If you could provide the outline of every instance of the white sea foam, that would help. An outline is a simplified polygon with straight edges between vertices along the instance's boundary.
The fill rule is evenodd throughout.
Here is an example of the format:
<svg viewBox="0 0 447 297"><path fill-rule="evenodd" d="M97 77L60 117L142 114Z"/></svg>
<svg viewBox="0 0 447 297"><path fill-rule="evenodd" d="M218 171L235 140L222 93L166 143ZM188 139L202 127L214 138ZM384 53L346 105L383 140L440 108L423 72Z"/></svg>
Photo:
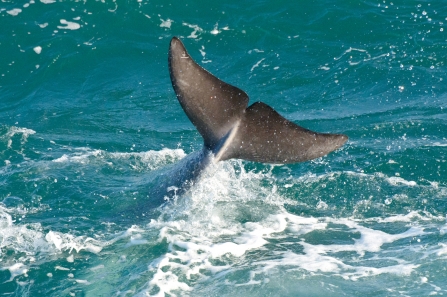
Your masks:
<svg viewBox="0 0 447 297"><path fill-rule="evenodd" d="M259 283L258 279L259 275L268 275L277 268L286 267L290 269L301 269L310 273L328 273L340 275L344 278L355 281L360 278L387 273L401 275L411 274L419 265L399 259L388 260L391 264L380 267L370 266L361 262L366 252L380 254L383 245L392 243L405 238L410 238L426 234L421 228L411 227L399 234L392 234L366 227L350 219L337 219L329 218L319 219L296 216L284 211L274 215L270 215L258 222L252 222L223 226L224 220L213 220L218 225L210 232L205 232L207 227L195 231L187 225L195 223L190 221L172 221L168 222L158 221L151 221L150 228L160 228L160 240L166 240L170 245L170 251L151 263L150 268L155 274L149 283L149 290L157 287L162 294L172 294L177 290L188 291L192 289L190 285L180 280L184 274L189 279L198 277L200 281L204 281L210 277L218 277L238 270L238 261L230 261L228 257L245 258L250 251L265 250L268 244L272 259L253 260L252 267L252 273L249 280L242 283L233 283L233 285L246 285ZM360 234L360 238L345 244L311 244L302 240L296 243L286 241L291 238L311 233L317 230L324 231L330 230L328 223L347 227L347 233L354 234ZM359 259L356 265L346 263L344 258L337 255L344 252L357 252ZM281 247L289 245L302 245L302 253L297 253ZM269 241L281 238L282 242L277 246L272 246ZM216 266L212 262L219 259L225 263ZM208 275L203 271L209 271L212 275ZM364 263L368 262L365 257Z"/></svg>
<svg viewBox="0 0 447 297"><path fill-rule="evenodd" d="M66 258L67 262L72 263L74 262L74 258L73 254L71 255L70 256Z"/></svg>
<svg viewBox="0 0 447 297"><path fill-rule="evenodd" d="M51 261L58 257L66 260L66 265L54 265L54 270L65 271L72 271L69 265L74 262L75 258L73 254L83 251L97 254L101 253L103 248L125 238L129 238L130 246L137 244L144 244L141 242L135 242L135 238L142 238L143 229L133 226L122 232L114 234L110 234L108 240L100 240L85 236L75 236L71 234L54 231L45 231L39 223L31 224L22 224L13 222L12 218L5 208L0 205L0 270L9 270L11 277L6 282L13 281L20 276L28 277L27 273L41 263L47 261ZM7 254L12 252L22 255L16 260L11 261ZM94 272L105 267L103 263L89 269ZM91 283L83 279L74 279L79 284L83 284L87 285ZM52 273L47 273L47 277L52 277ZM74 276L71 272L68 276L74 278ZM64 256L69 253L68 257Z"/></svg>
<svg viewBox="0 0 447 297"><path fill-rule="evenodd" d="M202 58L202 63L209 63L213 61L209 60L206 60L206 56L205 58L206 55L205 48L203 45L201 49L199 49L199 50L201 54L203 59Z"/></svg>
<svg viewBox="0 0 447 297"><path fill-rule="evenodd" d="M13 137L17 134L21 134L22 136L20 141L21 145L24 145L27 141L29 135L33 135L37 132L31 129L18 127L13 126L9 128L7 133L2 137L0 137L0 139L5 139L7 143L7 147L11 149L13 142Z"/></svg>
<svg viewBox="0 0 447 297"><path fill-rule="evenodd" d="M12 126L9 130L7 134L6 135L10 137L14 136L16 134L22 134L25 139L30 135L32 135L36 133L37 132L31 129L18 127Z"/></svg>
<svg viewBox="0 0 447 297"><path fill-rule="evenodd" d="M126 159L138 157L144 162L147 163L150 168L158 168L160 163L167 164L164 162L175 162L185 157L186 156L185 152L181 149L169 149L165 148L159 151L136 152L128 153L113 153L109 154L114 158L118 158L116 159L122 158Z"/></svg>
<svg viewBox="0 0 447 297"><path fill-rule="evenodd" d="M45 234L40 224L36 223L35 224L17 225L13 224L11 217L6 211L5 209L0 206L0 223L2 227L0 231L0 257L3 249L13 248L16 252L20 251L29 254L33 254L41 252L51 252L68 250L70 252L75 249L78 253L81 250L86 250L94 253L98 253L102 247L101 243L91 238L82 236L78 237L68 234L50 231Z"/></svg>
<svg viewBox="0 0 447 297"><path fill-rule="evenodd" d="M442 243L438 243L438 246L441 248L437 251L437 255L440 256L447 255L447 244ZM445 233L446 232L442 233L445 234Z"/></svg>
<svg viewBox="0 0 447 297"><path fill-rule="evenodd" d="M37 46L33 48L33 49L36 54L40 54L42 50L42 47L41 46Z"/></svg>
<svg viewBox="0 0 447 297"><path fill-rule="evenodd" d="M430 234L415 222L428 221L439 221L438 217L416 212L384 218L379 217L367 219L323 217L319 218L305 217L289 213L282 207L290 202L273 190L259 184L272 179L271 172L261 172L245 171L240 160L217 164L213 174L207 175L191 189L189 193L174 205L165 207L164 213L159 219L151 221L147 228L159 231L159 241L169 243L169 251L149 264L149 269L153 275L147 288L138 293L142 296L156 290L161 297L165 294L177 294L180 290L186 293L194 289L194 284L210 281L245 269L238 264L249 262L250 270L249 277L239 281L228 282L228 285L237 286L263 284L275 270L299 270L310 275L318 274L339 276L347 280L356 281L363 278L384 274L409 275L419 268L419 264L411 261L388 255L391 246L402 240L410 240ZM342 242L315 243L304 239L315 234L327 233L329 239L332 232L343 232L349 240ZM330 173L322 176L310 175L299 178L299 182L320 182L324 179L338 179L342 173ZM385 226L391 223L405 223L409 225L402 232L394 234L383 231L377 224ZM387 182L389 177L382 175L371 175L352 172L348 174L361 178L376 179ZM239 217L252 217L249 222L240 222ZM370 262L372 256L378 261L379 265ZM256 251L262 251L262 256L256 258ZM370 227L370 222L375 222L375 227ZM438 251L442 253L444 247L439 247ZM299 252L293 251L298 247Z"/></svg>
<svg viewBox="0 0 447 297"><path fill-rule="evenodd" d="M26 275L29 269L27 266L22 263L18 263L11 265L12 266L5 268L8 269L10 272L11 276L9 280L10 281L11 281L16 277L20 275Z"/></svg>
<svg viewBox="0 0 447 297"><path fill-rule="evenodd" d="M334 58L334 60L339 60L345 55L352 52L358 52L362 53L366 55L368 59L372 57L371 56L368 52L367 50L355 48L350 47L350 48L346 50L338 57Z"/></svg>
<svg viewBox="0 0 447 297"><path fill-rule="evenodd" d="M423 214L422 214L417 211L411 211L406 214L400 214L384 218L370 218L362 220L368 222L373 221L381 223L388 223L405 222L409 223L415 221L443 221L445 218L441 216L435 216L427 212Z"/></svg>
<svg viewBox="0 0 447 297"><path fill-rule="evenodd" d="M86 280L76 279L75 279L76 283L81 284L88 285L91 283Z"/></svg>
<svg viewBox="0 0 447 297"><path fill-rule="evenodd" d="M111 242L102 242L86 236L78 236L52 231L46 232L39 223L23 224L13 222L12 218L7 209L0 205L0 263L2 263L0 270L8 269L11 274L11 280L20 275L25 275L36 260L38 254L40 261L46 258L50 258L56 254L62 254L65 250L70 253L74 250L77 252L83 250L94 253L99 253L103 247ZM20 258L20 262L10 265L9 260L5 260L4 257L8 251L14 251L14 253L24 253ZM66 259L69 263L74 257L70 256ZM56 269L64 270L64 267L57 268Z"/></svg>
<svg viewBox="0 0 447 297"><path fill-rule="evenodd" d="M105 246L117 244L123 254L126 250L153 245L157 238L160 243L167 243L167 251L158 258L147 263L151 278L147 280L147 287L137 292L137 296L151 295L155 291L159 296L188 294L199 284L237 274L248 274L241 278L228 278L227 284L233 286L254 286L266 283L278 270L298 271L304 275L332 275L351 281L384 274L410 275L419 268L420 262L395 256L395 249L402 249L400 242L418 239L430 234L435 228L425 228L419 225L437 223L445 217L417 211L383 217L359 218L353 217L312 217L289 213L284 206L298 206L300 202L283 196L279 190L278 181L272 173L276 166L259 171L244 169L245 163L239 159L214 164L194 186L179 199L161 208L161 215L145 226L134 226L121 233L108 235L106 240L48 230L44 231L39 224L21 226L12 221L11 215L5 215L0 222L0 234L6 230L14 234L5 245L0 246L0 250L6 250L8 244L15 250L24 249L31 257L20 262L23 266L12 267L20 275L25 275L32 266L31 258L38 254L60 256L65 262L55 267L56 270L70 270L68 263L80 259L72 253L83 251L101 255ZM137 153L113 153L84 148L71 151L54 160L54 164L74 163L89 164L96 162L125 162L138 169L140 165L153 170L175 162L185 156L184 151L167 149ZM285 182L293 187L318 184L345 178L352 180L371 181L389 185L397 191L402 187L412 188L421 186L398 178L394 179L382 174L368 174L353 172L332 172L320 175L307 174L298 178L287 178ZM316 199L311 204L315 210L328 210L331 204ZM439 256L447 255L446 246L439 245L426 252ZM93 284L94 280L83 276L79 279L73 274L72 280L81 285ZM90 269L92 274L101 269L108 270L109 263L104 262ZM133 265L126 261L126 255L119 254L116 259L123 265ZM399 224L398 233L389 233L387 225ZM333 232L338 232L344 240L330 240ZM414 247L408 246L408 252L419 258ZM16 235L24 236L24 240L13 239ZM15 263L5 263L3 269L10 267ZM447 229L442 226L439 231L442 235Z"/></svg>
<svg viewBox="0 0 447 297"><path fill-rule="evenodd" d="M184 22L183 21L182 25L186 26L193 29L193 30L189 36L187 36L187 38L191 38L196 39L198 38L198 32L199 34L205 31L197 25L191 24Z"/></svg>
<svg viewBox="0 0 447 297"><path fill-rule="evenodd" d="M66 155L68 154L63 154L62 156L58 158L53 160L53 162L58 163L63 163L70 162L86 164L89 162L89 157L98 157L103 156L104 152L100 150L87 150L89 151L78 153L76 153L70 156Z"/></svg>
<svg viewBox="0 0 447 297"><path fill-rule="evenodd" d="M435 142L433 144L429 145L426 146L431 146L446 147L447 145L447 143Z"/></svg>
<svg viewBox="0 0 447 297"><path fill-rule="evenodd" d="M70 271L70 269L68 268L57 265L57 266L54 267L55 270L68 271Z"/></svg>
<svg viewBox="0 0 447 297"><path fill-rule="evenodd" d="M252 50L249 50L248 53L251 54L253 52L260 53L264 53L264 50L261 50L256 48Z"/></svg>
<svg viewBox="0 0 447 297"><path fill-rule="evenodd" d="M130 235L130 239L129 243L124 247L128 247L138 245L143 245L148 243L149 242L145 239L143 239L141 234Z"/></svg>
<svg viewBox="0 0 447 297"><path fill-rule="evenodd" d="M389 183L393 185L397 185L401 184L409 186L413 186L412 187L417 185L417 183L413 181L408 181L402 178L398 177L389 177L388 180Z"/></svg>
<svg viewBox="0 0 447 297"><path fill-rule="evenodd" d="M250 71L251 72L260 65L261 62L265 60L265 58L262 58L262 59L258 61L258 62L253 65Z"/></svg>
<svg viewBox="0 0 447 297"><path fill-rule="evenodd" d="M443 226L440 228L440 234L442 235L447 234L447 224ZM445 218L444 216L444 220L447 220L447 214Z"/></svg>
<svg viewBox="0 0 447 297"><path fill-rule="evenodd" d="M170 29L173 22L174 21L170 19L164 20L160 18L161 22L160 27L165 28L166 28Z"/></svg>
<svg viewBox="0 0 447 297"><path fill-rule="evenodd" d="M218 28L218 24L216 23L213 30L210 31L211 34L216 35L220 33L221 32Z"/></svg>
<svg viewBox="0 0 447 297"><path fill-rule="evenodd" d="M367 178L368 179L377 179L384 180L388 183L394 186L403 185L414 187L419 185L414 181L409 181L404 179L400 177L394 176L389 177L384 174L379 172L372 174L367 174L359 172L349 171L345 171L341 172L333 172L317 176L313 174L305 175L297 179L297 182L304 182L316 180L320 180L328 178L329 179L333 179L338 177L342 174L351 175L349 176L357 177L361 179Z"/></svg>
<svg viewBox="0 0 447 297"><path fill-rule="evenodd" d="M59 158L53 160L53 162L60 163L64 163L68 161L69 159L69 157L65 154L63 155Z"/></svg>
<svg viewBox="0 0 447 297"><path fill-rule="evenodd" d="M50 231L45 235L45 240L58 251L68 251L71 253L74 249L77 252L84 250L94 253L99 253L104 245L101 242L89 237L81 236L76 237L70 234L63 233Z"/></svg>
<svg viewBox="0 0 447 297"><path fill-rule="evenodd" d="M186 156L185 152L181 149L169 149L165 148L159 151L136 152L124 153L111 153L100 150L92 150L87 148L71 154L64 154L60 157L53 160L54 163L74 163L87 164L91 162L103 161L112 166L111 161L116 160L133 161L128 163L128 165L135 170L147 169L154 170L175 162L178 161Z"/></svg>
<svg viewBox="0 0 447 297"><path fill-rule="evenodd" d="M79 24L74 22L68 21L64 19L60 19L60 23L65 26L57 26L58 29L71 30L76 30L80 28L82 26Z"/></svg>
<svg viewBox="0 0 447 297"><path fill-rule="evenodd" d="M6 12L11 15L13 16L17 16L18 14L22 12L22 9L18 8L17 8L7 11Z"/></svg>

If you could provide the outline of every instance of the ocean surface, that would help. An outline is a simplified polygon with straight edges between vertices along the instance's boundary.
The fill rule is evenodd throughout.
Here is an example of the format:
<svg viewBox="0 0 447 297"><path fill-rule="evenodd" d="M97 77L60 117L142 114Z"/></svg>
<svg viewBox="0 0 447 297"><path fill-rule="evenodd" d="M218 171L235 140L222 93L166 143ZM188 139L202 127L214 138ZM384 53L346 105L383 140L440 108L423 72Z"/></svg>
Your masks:
<svg viewBox="0 0 447 297"><path fill-rule="evenodd" d="M1 0L0 15L0 296L414 296L447 295L447 6L445 1L223 1L117 1ZM193 59L219 78L246 91L251 103L262 100L291 121L315 131L347 134L350 140L339 150L313 161L289 165L273 165L237 160L222 161L206 172L187 192L177 195L177 189L169 186L170 178L182 169L184 157L201 149L203 140L180 107L170 82L166 55L171 37L180 36ZM159 204L159 190L166 190L166 203Z"/></svg>

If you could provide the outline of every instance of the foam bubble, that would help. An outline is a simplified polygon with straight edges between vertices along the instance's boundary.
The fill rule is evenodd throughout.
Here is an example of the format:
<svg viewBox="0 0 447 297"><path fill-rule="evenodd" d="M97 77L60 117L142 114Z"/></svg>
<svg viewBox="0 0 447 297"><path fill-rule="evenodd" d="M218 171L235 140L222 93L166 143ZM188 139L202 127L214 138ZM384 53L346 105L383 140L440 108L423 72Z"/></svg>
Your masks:
<svg viewBox="0 0 447 297"><path fill-rule="evenodd" d="M128 247L138 245L143 245L148 243L148 241L144 239L143 239L141 234L131 235L130 242L125 246Z"/></svg>
<svg viewBox="0 0 447 297"><path fill-rule="evenodd" d="M80 24L73 22L68 21L64 19L60 19L60 23L66 26L57 26L58 29L71 30L76 30L80 28L81 27Z"/></svg>
<svg viewBox="0 0 447 297"><path fill-rule="evenodd" d="M253 65L250 71L251 72L260 65L261 62L265 60L265 58L262 58L262 59L258 61L258 62Z"/></svg>
<svg viewBox="0 0 447 297"><path fill-rule="evenodd" d="M66 271L70 271L70 269L65 267L59 266L60 265L54 267L56 268L53 269L57 270Z"/></svg>
<svg viewBox="0 0 447 297"><path fill-rule="evenodd" d="M76 283L81 284L88 285L91 283L86 280L79 279L75 279Z"/></svg>
<svg viewBox="0 0 447 297"><path fill-rule="evenodd" d="M73 254L71 255L70 256L66 258L67 262L72 263L74 262L74 258Z"/></svg>
<svg viewBox="0 0 447 297"><path fill-rule="evenodd" d="M216 23L213 30L210 31L211 34L216 35L220 33L221 32L218 28L218 24Z"/></svg>
<svg viewBox="0 0 447 297"><path fill-rule="evenodd" d="M193 29L193 30L187 38L190 38L197 39L198 37L197 33L201 34L204 30L197 25L190 24L185 22L183 22L182 25L186 26Z"/></svg>
<svg viewBox="0 0 447 297"><path fill-rule="evenodd" d="M38 46L34 47L33 49L36 54L40 54L42 50L42 47Z"/></svg>
<svg viewBox="0 0 447 297"><path fill-rule="evenodd" d="M11 137L15 135L16 134L20 133L26 138L30 135L32 135L36 133L37 132L31 129L18 127L12 126L9 130L7 134L7 136Z"/></svg>
<svg viewBox="0 0 447 297"><path fill-rule="evenodd" d="M17 16L18 14L22 12L22 9L18 8L17 8L7 11L6 12L11 15L13 16Z"/></svg>
<svg viewBox="0 0 447 297"><path fill-rule="evenodd" d="M447 143L435 142L430 146L434 146L445 147L447 146Z"/></svg>
<svg viewBox="0 0 447 297"><path fill-rule="evenodd" d="M76 237L70 234L63 233L50 231L45 235L45 240L59 251L63 251L68 250L71 254L72 250L75 250L79 253L79 251L84 250L94 253L98 253L103 249L104 243L94 239L88 237L82 236Z"/></svg>
<svg viewBox="0 0 447 297"><path fill-rule="evenodd" d="M417 185L418 184L414 181L408 181L402 178L398 177L390 177L387 179L390 184L395 185L404 184L402 185L412 186L412 187Z"/></svg>
<svg viewBox="0 0 447 297"><path fill-rule="evenodd" d="M53 162L60 163L64 163L68 161L69 159L67 155L65 154L63 155L59 158L53 160Z"/></svg>
<svg viewBox="0 0 447 297"><path fill-rule="evenodd" d="M170 29L173 22L174 21L170 19L164 20L160 18L161 22L160 27L165 28L166 28Z"/></svg>
<svg viewBox="0 0 447 297"><path fill-rule="evenodd" d="M11 276L9 280L10 281L11 281L16 277L22 275L26 275L29 269L27 266L22 263L17 263L7 268L10 272Z"/></svg>

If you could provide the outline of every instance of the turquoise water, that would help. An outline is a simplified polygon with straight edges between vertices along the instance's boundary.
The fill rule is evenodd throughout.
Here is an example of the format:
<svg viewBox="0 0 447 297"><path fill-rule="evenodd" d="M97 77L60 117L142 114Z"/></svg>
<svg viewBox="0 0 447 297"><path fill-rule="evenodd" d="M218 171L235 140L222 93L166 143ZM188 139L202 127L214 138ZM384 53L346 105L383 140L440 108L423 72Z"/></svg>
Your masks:
<svg viewBox="0 0 447 297"><path fill-rule="evenodd" d="M447 294L447 132L447 89L446 85L447 9L444 1L309 1L217 2L201 1L172 3L161 1L35 1L28 2L4 1L0 6L0 296L422 296ZM154 202L154 193L181 169L183 157L200 150L203 141L180 107L171 86L167 65L167 52L171 36L179 36L192 56L204 67L222 79L245 90L253 102L261 100L295 123L316 131L348 134L350 140L342 149L311 162L289 165L270 165L230 159L213 167L186 192L164 205Z"/></svg>

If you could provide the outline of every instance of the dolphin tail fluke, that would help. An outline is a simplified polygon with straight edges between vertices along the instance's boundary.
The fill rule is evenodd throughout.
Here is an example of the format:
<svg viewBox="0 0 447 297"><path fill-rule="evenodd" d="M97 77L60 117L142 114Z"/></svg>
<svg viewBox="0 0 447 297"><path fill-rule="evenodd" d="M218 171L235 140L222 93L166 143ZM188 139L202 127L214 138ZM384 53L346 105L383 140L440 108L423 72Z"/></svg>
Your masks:
<svg viewBox="0 0 447 297"><path fill-rule="evenodd" d="M340 134L327 134L314 132L299 126L289 121L280 115L271 107L261 102L257 102L247 108L244 116L237 127L233 137L221 153L221 160L233 158L239 158L247 160L268 163L293 163L306 161L323 156L340 147L348 140L347 136Z"/></svg>
<svg viewBox="0 0 447 297"><path fill-rule="evenodd" d="M237 158L253 161L268 163L290 163L301 162L323 156L340 147L348 140L347 136L340 134L326 134L314 132L301 127L285 119L269 106L261 102L257 102L247 108L249 99L247 94L238 88L222 81L201 67L192 59L179 39L174 37L171 42L169 52L169 67L172 84L181 105L187 115L204 139L205 147L213 152L218 160Z"/></svg>
<svg viewBox="0 0 447 297"><path fill-rule="evenodd" d="M211 150L215 147L234 125L242 116L248 104L249 99L247 94L243 91L233 86L222 81L201 67L190 57L181 41L175 37L171 41L169 52L169 69L172 84L180 104L191 121L195 126L204 139L205 146Z"/></svg>

